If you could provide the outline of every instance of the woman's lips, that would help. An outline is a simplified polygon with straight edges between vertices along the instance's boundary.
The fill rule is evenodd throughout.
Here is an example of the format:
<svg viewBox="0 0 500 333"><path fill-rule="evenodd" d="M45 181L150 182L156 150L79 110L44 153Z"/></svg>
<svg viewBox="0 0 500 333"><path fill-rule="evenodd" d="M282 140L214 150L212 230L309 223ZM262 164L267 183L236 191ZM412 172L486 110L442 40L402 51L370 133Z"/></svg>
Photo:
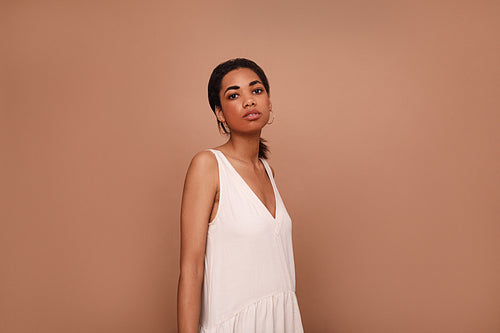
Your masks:
<svg viewBox="0 0 500 333"><path fill-rule="evenodd" d="M249 120L253 120L258 119L261 117L261 113L257 111L253 112L250 112L242 118Z"/></svg>

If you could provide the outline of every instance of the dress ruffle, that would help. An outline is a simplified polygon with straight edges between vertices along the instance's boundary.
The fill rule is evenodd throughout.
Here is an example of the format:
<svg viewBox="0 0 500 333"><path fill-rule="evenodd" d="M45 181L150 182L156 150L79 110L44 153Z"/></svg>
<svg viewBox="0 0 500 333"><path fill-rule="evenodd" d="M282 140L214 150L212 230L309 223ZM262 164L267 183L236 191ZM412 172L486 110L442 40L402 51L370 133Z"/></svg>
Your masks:
<svg viewBox="0 0 500 333"><path fill-rule="evenodd" d="M253 333L302 333L303 331L298 304L295 292L291 291L284 291L264 297L250 304L229 318L211 327L204 327L200 325L199 333L232 333L236 332Z"/></svg>

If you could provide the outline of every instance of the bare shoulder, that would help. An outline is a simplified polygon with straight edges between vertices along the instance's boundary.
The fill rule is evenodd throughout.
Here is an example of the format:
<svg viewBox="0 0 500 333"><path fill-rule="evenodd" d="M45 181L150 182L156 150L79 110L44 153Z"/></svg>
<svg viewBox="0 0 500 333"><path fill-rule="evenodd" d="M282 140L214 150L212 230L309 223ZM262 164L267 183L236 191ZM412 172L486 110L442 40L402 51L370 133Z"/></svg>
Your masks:
<svg viewBox="0 0 500 333"><path fill-rule="evenodd" d="M196 168L204 167L208 167L208 168L212 167L217 167L217 161L215 155L211 152L206 150L196 153L192 158L190 167L193 166Z"/></svg>
<svg viewBox="0 0 500 333"><path fill-rule="evenodd" d="M208 220L210 211L213 203L214 198L218 190L218 165L215 155L209 151L200 151L194 155L188 168L185 179L181 211L181 218L184 222L184 225L192 223L188 221L195 221L195 225L199 222L200 227L204 225L203 223Z"/></svg>
<svg viewBox="0 0 500 333"><path fill-rule="evenodd" d="M208 225L217 189L217 161L213 153L209 151L200 151L194 155L188 168L184 185L181 207L181 270L187 272L191 276L196 275L197 279L201 276L200 283L203 275L203 263Z"/></svg>
<svg viewBox="0 0 500 333"><path fill-rule="evenodd" d="M196 178L201 177L207 179L213 179L214 175L217 175L218 168L217 161L215 156L212 152L204 150L199 152L194 155L190 163L188 170L188 176L192 175L196 177Z"/></svg>

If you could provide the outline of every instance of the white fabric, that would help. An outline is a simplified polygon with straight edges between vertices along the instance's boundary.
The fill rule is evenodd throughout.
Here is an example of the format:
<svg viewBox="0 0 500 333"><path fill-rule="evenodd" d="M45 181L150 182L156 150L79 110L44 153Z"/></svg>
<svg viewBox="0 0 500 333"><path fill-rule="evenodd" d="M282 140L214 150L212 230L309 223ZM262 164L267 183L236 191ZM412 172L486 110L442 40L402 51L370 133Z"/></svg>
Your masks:
<svg viewBox="0 0 500 333"><path fill-rule="evenodd" d="M303 332L301 318L295 291L295 273L292 243L292 227L291 220L274 181L270 167L265 159L261 159L272 185L276 201L276 217L274 218L262 202L237 172L221 151L214 149L206 149L216 154L219 170L220 193L217 214L209 224L206 247L205 264L199 332L204 333L287 333Z"/></svg>

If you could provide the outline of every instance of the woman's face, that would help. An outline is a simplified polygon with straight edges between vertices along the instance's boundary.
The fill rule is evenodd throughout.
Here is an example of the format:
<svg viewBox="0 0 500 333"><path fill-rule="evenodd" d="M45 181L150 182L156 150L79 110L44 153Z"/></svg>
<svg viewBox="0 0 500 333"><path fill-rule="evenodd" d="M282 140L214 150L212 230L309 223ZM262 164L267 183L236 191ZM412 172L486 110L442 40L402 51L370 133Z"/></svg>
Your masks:
<svg viewBox="0 0 500 333"><path fill-rule="evenodd" d="M246 68L239 68L226 74L222 80L220 95L221 108L216 107L217 118L221 121L226 122L232 132L243 132L248 133L260 131L265 126L269 119L272 105L269 96L264 87L259 77L253 70Z"/></svg>

